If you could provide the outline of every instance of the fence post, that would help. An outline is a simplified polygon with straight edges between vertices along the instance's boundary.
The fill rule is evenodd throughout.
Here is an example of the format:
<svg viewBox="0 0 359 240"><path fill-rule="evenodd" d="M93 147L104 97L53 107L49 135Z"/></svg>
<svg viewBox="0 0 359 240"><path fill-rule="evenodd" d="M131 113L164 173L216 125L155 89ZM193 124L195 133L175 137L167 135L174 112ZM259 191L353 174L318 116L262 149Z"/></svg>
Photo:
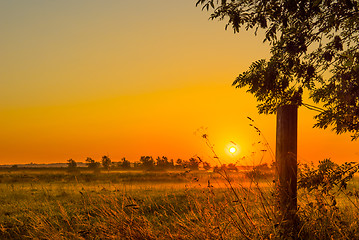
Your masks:
<svg viewBox="0 0 359 240"><path fill-rule="evenodd" d="M297 205L297 127L298 107L295 105L285 105L277 109L276 143L276 175L277 201L279 214L278 215L280 224L292 232L295 228Z"/></svg>

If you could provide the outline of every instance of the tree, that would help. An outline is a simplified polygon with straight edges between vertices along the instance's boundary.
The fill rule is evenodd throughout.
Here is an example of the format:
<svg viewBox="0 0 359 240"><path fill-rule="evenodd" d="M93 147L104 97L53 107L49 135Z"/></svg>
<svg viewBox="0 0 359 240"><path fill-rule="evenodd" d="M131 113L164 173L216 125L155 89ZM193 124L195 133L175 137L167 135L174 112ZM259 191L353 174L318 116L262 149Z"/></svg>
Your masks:
<svg viewBox="0 0 359 240"><path fill-rule="evenodd" d="M69 159L68 161L67 159L67 165L68 171L72 172L77 170L77 164L73 159Z"/></svg>
<svg viewBox="0 0 359 240"><path fill-rule="evenodd" d="M13 165L12 164L11 169L18 169L18 165Z"/></svg>
<svg viewBox="0 0 359 240"><path fill-rule="evenodd" d="M165 169L167 165L168 161L167 157L165 157L163 156L162 158L158 157L156 159L156 167L160 169Z"/></svg>
<svg viewBox="0 0 359 240"><path fill-rule="evenodd" d="M154 169L155 163L152 157L153 156L141 156L140 161L141 166L145 169L150 170Z"/></svg>
<svg viewBox="0 0 359 240"><path fill-rule="evenodd" d="M352 139L357 139L359 135L359 29L359 0L338 1L334 0L269 0L250 1L232 0L197 0L197 5L202 5L204 9L213 11L209 19L227 20L226 29L231 26L236 34L241 29L255 29L255 34L259 28L265 31L264 41L268 41L271 47L271 56L269 60L259 60L253 63L247 71L239 75L233 83L237 88L248 87L248 92L253 93L259 103L258 108L260 113L275 113L279 105L291 105L304 106L320 112L315 117L316 121L315 127L325 128L332 126L337 134L348 132L352 133ZM319 108L303 103L302 95L306 89L314 102L323 104L324 110Z"/></svg>
<svg viewBox="0 0 359 240"><path fill-rule="evenodd" d="M103 156L102 159L102 166L109 171L109 170L111 166L112 161L111 160L108 156Z"/></svg>
<svg viewBox="0 0 359 240"><path fill-rule="evenodd" d="M169 160L168 159L167 157L163 156L161 157L163 158L157 157L156 160L156 167L159 169L169 169L174 167L174 164L173 159Z"/></svg>
<svg viewBox="0 0 359 240"><path fill-rule="evenodd" d="M175 160L171 159L170 160L168 163L168 168L169 168L173 169L175 166L174 161Z"/></svg>
<svg viewBox="0 0 359 240"><path fill-rule="evenodd" d="M99 172L100 162L96 162L96 161L89 157L87 157L86 160L86 164L90 170L91 169L95 171L93 172Z"/></svg>
<svg viewBox="0 0 359 240"><path fill-rule="evenodd" d="M131 164L130 161L128 161L125 157L121 159L122 161L121 165L120 165L123 169L127 169L131 168Z"/></svg>
<svg viewBox="0 0 359 240"><path fill-rule="evenodd" d="M231 26L236 34L242 27L246 30L253 29L265 29L265 36L264 41L268 41L271 47L271 56L269 60L262 59L252 63L248 70L240 74L232 84L238 88L247 87L249 92L254 95L259 103L258 107L259 113L277 113L276 168L279 217L289 224L285 229L288 235L296 232L297 190L297 106L305 106L320 113L314 117L317 121L315 127L326 128L331 125L337 134L348 132L352 133L352 139L358 139L359 133L359 0L338 0L260 0L256 1L228 0L197 0L197 5L202 4L204 9L213 10L210 19L228 19L226 28ZM315 103L323 103L324 109L309 105L303 102L303 94L306 90Z"/></svg>
<svg viewBox="0 0 359 240"><path fill-rule="evenodd" d="M199 169L200 159L198 158L190 158L188 162L188 168L192 170L197 170Z"/></svg>
<svg viewBox="0 0 359 240"><path fill-rule="evenodd" d="M182 159L178 158L176 161L176 163L175 167L178 168L183 168L184 166L183 165L184 161Z"/></svg>

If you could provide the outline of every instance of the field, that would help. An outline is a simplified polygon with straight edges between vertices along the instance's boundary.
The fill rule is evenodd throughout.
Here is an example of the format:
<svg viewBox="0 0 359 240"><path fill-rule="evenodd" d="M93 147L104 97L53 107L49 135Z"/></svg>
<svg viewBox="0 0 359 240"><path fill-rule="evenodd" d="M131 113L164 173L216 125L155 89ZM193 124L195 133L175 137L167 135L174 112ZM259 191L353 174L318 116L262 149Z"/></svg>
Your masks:
<svg viewBox="0 0 359 240"><path fill-rule="evenodd" d="M153 172L147 171L103 171L97 174L84 170L72 174L63 169L2 169L0 173L0 239L284 239L280 227L286 223L275 220L275 203L273 178L270 173L254 176L248 174L233 172L227 174L201 171L194 172L188 171ZM358 208L358 179L354 178L349 184L346 191L337 191L332 194L315 191L309 193L305 190L300 190L298 198L299 205L298 216L298 239L359 239Z"/></svg>

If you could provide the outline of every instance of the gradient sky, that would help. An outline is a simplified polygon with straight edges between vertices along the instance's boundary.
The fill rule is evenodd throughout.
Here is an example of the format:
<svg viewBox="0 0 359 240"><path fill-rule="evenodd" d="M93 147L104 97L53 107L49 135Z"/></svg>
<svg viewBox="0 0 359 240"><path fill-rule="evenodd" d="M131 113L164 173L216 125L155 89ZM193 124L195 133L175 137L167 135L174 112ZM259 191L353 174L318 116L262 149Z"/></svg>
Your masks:
<svg viewBox="0 0 359 240"><path fill-rule="evenodd" d="M262 38L246 32L235 35L231 30L225 31L223 22L208 21L209 14L195 7L195 0L108 0L104 1L86 0L69 1L21 0L12 1L0 0L0 127L0 164L67 162L70 157L77 161L84 161L87 156L99 161L102 155L109 155L113 161L118 161L123 157L135 162L141 155L163 156L185 159L197 155L214 164L211 153L199 133L204 131L208 134L223 162L234 161L246 155L245 165L260 161L263 146L256 144L260 139L249 123L247 116L253 117L274 151L275 143L275 116L258 115L254 98L243 89L236 89L230 86L237 75L248 68L252 61L268 57L270 48L262 42ZM298 160L304 163L330 158L338 162L359 160L358 142L350 142L350 133L338 136L329 130L312 129L314 112L301 107L299 114ZM231 140L239 145L241 151L232 157L227 151Z"/></svg>

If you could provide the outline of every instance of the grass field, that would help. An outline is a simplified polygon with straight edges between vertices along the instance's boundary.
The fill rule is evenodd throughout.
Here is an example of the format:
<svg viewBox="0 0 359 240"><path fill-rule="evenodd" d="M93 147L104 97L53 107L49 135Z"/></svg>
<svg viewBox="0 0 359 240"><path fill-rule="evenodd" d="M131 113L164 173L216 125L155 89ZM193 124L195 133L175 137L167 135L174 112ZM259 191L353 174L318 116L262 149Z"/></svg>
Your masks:
<svg viewBox="0 0 359 240"><path fill-rule="evenodd" d="M19 169L15 171L2 170L0 176L0 239L283 239L278 222L275 218L275 210L274 185L271 177L256 179L247 178L243 173L229 173L229 181L216 172L167 172L113 171L96 174L91 172L69 173L64 169ZM349 195L339 191L335 196L336 204L332 204L333 196L311 192L310 194L303 190L298 193L299 206L298 215L300 219L298 239L359 239L358 208L358 196L356 195L359 183L355 177L348 187Z"/></svg>

